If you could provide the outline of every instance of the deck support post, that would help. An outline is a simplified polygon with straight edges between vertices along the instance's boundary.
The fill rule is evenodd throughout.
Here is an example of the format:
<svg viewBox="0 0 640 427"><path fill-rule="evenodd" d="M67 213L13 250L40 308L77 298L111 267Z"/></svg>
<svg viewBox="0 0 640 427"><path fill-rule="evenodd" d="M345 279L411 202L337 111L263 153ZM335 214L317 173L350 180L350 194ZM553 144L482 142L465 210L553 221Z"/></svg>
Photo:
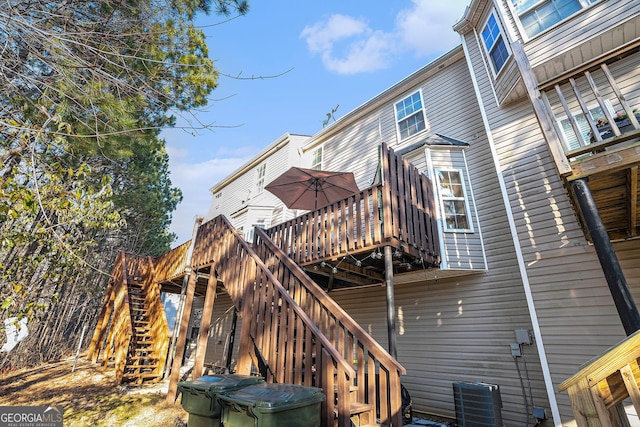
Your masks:
<svg viewBox="0 0 640 427"><path fill-rule="evenodd" d="M396 327L396 323L395 319L396 317L394 291L393 274L393 260L392 247L388 245L384 247L385 267L385 284L386 292L387 314L388 338L388 346L390 355L397 359Z"/></svg>
<svg viewBox="0 0 640 427"><path fill-rule="evenodd" d="M226 356L225 367L225 372L229 373L231 369L233 349L235 342L235 337L237 325L238 315L238 311L234 307L231 329L228 340L228 344Z"/></svg>
<svg viewBox="0 0 640 427"><path fill-rule="evenodd" d="M211 322L211 318L213 311L213 307L215 303L217 286L217 276L216 276L214 267L212 264L205 295L204 306L196 349L195 361L192 375L194 379L201 377L203 372L207 347Z"/></svg>
<svg viewBox="0 0 640 427"><path fill-rule="evenodd" d="M186 292L186 297L180 322L180 327L177 338L176 345L176 349L172 365L168 389L166 399L167 403L174 404L177 396L177 384L180 379L180 370L182 366L182 360L185 352L186 338L196 286L197 278L197 274L192 273L189 277L189 280Z"/></svg>
<svg viewBox="0 0 640 427"><path fill-rule="evenodd" d="M640 329L640 316L638 309L630 292L629 287L603 222L600 216L594 199L585 178L572 181L571 185L575 194L586 225L589 232L597 255L606 279L617 310L627 336Z"/></svg>

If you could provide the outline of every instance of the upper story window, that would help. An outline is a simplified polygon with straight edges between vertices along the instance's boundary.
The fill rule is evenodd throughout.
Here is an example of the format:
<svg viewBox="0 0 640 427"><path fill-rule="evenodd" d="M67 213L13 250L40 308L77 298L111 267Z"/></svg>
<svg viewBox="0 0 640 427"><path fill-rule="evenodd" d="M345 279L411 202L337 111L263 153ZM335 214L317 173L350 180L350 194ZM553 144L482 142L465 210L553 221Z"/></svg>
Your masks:
<svg viewBox="0 0 640 427"><path fill-rule="evenodd" d="M482 39L487 52L489 54L494 72L498 74L505 64L510 55L510 53L507 47L503 33L494 13L491 13L482 31Z"/></svg>
<svg viewBox="0 0 640 427"><path fill-rule="evenodd" d="M512 0L517 14L527 36L532 37L547 29L598 0Z"/></svg>
<svg viewBox="0 0 640 427"><path fill-rule="evenodd" d="M264 183L266 172L266 163L261 164L257 169L257 179L256 184L257 194L258 194L262 193L265 184Z"/></svg>
<svg viewBox="0 0 640 427"><path fill-rule="evenodd" d="M416 92L400 101L395 104L395 109L397 125L401 140L405 139L425 129L426 129L422 98L420 91L416 91Z"/></svg>
<svg viewBox="0 0 640 427"><path fill-rule="evenodd" d="M323 151L322 146L316 149L312 152L311 167L309 168L316 170L322 170Z"/></svg>
<svg viewBox="0 0 640 427"><path fill-rule="evenodd" d="M464 178L461 170L451 169L439 169L435 168L435 173L442 212L444 220L444 226L446 231L472 231L470 220L469 206L464 185Z"/></svg>

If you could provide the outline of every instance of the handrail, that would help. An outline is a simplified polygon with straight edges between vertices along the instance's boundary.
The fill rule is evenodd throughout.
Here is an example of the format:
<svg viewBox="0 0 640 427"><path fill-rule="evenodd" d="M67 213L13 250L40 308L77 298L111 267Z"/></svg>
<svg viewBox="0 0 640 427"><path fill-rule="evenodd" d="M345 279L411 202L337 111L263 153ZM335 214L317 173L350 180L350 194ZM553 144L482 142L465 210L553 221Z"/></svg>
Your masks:
<svg viewBox="0 0 640 427"><path fill-rule="evenodd" d="M267 229L265 233L297 264L306 265L351 253L372 250L384 244L392 246L416 257L421 257L426 265L437 265L439 261L439 241L435 215L435 204L433 190L430 179L383 143L381 149L381 167L383 182L372 186L350 196Z"/></svg>
<svg viewBox="0 0 640 427"><path fill-rule="evenodd" d="M159 284L167 281L184 275L187 265L188 251L191 244L191 240L189 240L161 255L155 258L154 262L155 266L156 278Z"/></svg>
<svg viewBox="0 0 640 427"><path fill-rule="evenodd" d="M113 313L112 322L114 326L111 330L110 336L108 342L108 348L103 363L107 363L111 355L110 343L113 338L113 348L115 352L115 362L116 380L119 384L123 377L129 347L129 343L133 334L133 330L132 319L130 315L129 300L126 281L127 275L126 255L122 251L119 255L119 259L116 263L114 289L116 296Z"/></svg>
<svg viewBox="0 0 640 427"><path fill-rule="evenodd" d="M278 256L280 262L285 265L288 269L294 273L294 277L302 283L303 289L309 292L318 303L322 305L322 309L334 315L343 324L344 328L350 331L354 336L357 335L358 340L376 352L376 354L380 354L379 360L384 360L386 365L392 366L404 375L407 370L394 358L355 321L348 315L344 309L331 298L327 297L325 292L305 273L303 269L289 258L269 237L262 229L256 227L255 232L259 239L257 247L261 243L265 245Z"/></svg>
<svg viewBox="0 0 640 427"><path fill-rule="evenodd" d="M154 354L158 357L158 365L154 370L160 377L164 370L169 344L167 337L169 336L169 328L161 298L161 291L155 275L155 271L152 258L147 256L146 263L147 273L145 283L145 302L148 309L149 329L152 338L154 342L152 346Z"/></svg>
<svg viewBox="0 0 640 427"><path fill-rule="evenodd" d="M323 426L333 424L335 405L333 397L337 392L338 401L337 410L339 427L350 427L349 385L356 375L355 371L306 313L295 301L275 276L224 216L219 216L201 225L194 248L194 267L203 266L203 262L211 261L211 274L216 274L242 316L242 331L253 340L255 348L241 346L241 354L258 354L267 366L267 381L297 383L322 388L328 399L322 403Z"/></svg>
<svg viewBox="0 0 640 427"><path fill-rule="evenodd" d="M337 361L348 374L355 375L355 371L333 347L332 343L327 339L303 310L293 299L251 247L239 234L225 216L221 216L223 223L234 236L236 240L265 274L274 287L285 301L290 304L293 309L308 326L318 337L323 346L327 347L329 355L336 359Z"/></svg>
<svg viewBox="0 0 640 427"><path fill-rule="evenodd" d="M322 328L322 333L330 338L334 347L338 349L347 360L354 361L358 369L356 381L359 402L374 405L377 401L381 403L379 412L382 423L387 426L392 419L394 425L400 422L401 416L395 408L400 407L401 400L400 383L400 375L406 374L406 369L395 359L356 322L331 298L294 262L273 242L263 230L256 228L255 247L278 276L277 279L288 285L287 291L304 310L314 316L312 320ZM383 381L380 381L380 388L376 389L371 382L376 370L376 364L380 364L378 373ZM369 376L368 384L365 378Z"/></svg>

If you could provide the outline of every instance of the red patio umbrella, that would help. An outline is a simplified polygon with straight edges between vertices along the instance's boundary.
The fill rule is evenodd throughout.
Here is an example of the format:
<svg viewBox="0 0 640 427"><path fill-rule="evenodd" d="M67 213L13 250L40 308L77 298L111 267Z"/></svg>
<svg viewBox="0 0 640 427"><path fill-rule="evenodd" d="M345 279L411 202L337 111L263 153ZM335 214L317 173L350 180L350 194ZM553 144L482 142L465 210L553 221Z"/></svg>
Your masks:
<svg viewBox="0 0 640 427"><path fill-rule="evenodd" d="M324 206L347 197L360 191L351 172L334 172L293 167L265 186L265 189L277 196L288 208L293 209L315 210L319 206Z"/></svg>

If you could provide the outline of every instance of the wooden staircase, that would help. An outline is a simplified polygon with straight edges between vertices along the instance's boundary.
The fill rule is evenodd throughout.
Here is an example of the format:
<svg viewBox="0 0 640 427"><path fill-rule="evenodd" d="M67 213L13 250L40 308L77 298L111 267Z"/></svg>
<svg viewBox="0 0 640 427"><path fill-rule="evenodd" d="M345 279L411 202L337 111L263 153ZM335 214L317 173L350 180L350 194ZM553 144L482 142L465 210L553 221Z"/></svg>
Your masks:
<svg viewBox="0 0 640 427"><path fill-rule="evenodd" d="M247 374L258 368L268 382L297 384L322 388L328 399L322 405L322 426L352 427L402 425L400 375L405 373L405 369L375 341L263 233L253 248L244 240L224 217L220 216L200 226L194 243L192 264L195 271L210 271L209 275L222 285L231 298L242 319L242 330L236 373ZM177 383L180 364L179 351L173 364L169 396L172 392L172 384ZM200 354L206 350L206 340L196 349L196 364ZM191 278L186 293L194 292L196 280Z"/></svg>
<svg viewBox="0 0 640 427"><path fill-rule="evenodd" d="M129 382L139 384L158 381L162 379L168 348L169 330L160 296L160 289L156 281L151 258L128 254L120 253L116 261L113 274L94 335L88 351L88 358L96 362L102 353L101 363L106 366L112 365L116 371L117 383Z"/></svg>

